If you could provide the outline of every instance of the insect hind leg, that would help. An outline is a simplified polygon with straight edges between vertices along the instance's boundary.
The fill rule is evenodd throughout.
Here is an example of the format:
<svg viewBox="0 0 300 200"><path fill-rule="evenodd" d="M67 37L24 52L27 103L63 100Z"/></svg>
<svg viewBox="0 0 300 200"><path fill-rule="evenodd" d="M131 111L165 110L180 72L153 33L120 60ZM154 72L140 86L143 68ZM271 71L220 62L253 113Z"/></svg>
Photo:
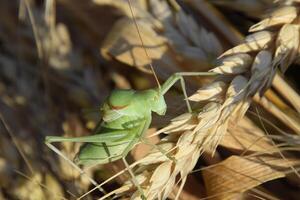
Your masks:
<svg viewBox="0 0 300 200"><path fill-rule="evenodd" d="M92 178L83 170L68 158L58 149L53 145L50 143L46 143L48 142L44 143L53 151L60 156L74 168L78 171L79 171L81 175L85 175L88 180L95 186L98 186L98 183ZM107 192L101 187L98 188L102 193L107 194Z"/></svg>

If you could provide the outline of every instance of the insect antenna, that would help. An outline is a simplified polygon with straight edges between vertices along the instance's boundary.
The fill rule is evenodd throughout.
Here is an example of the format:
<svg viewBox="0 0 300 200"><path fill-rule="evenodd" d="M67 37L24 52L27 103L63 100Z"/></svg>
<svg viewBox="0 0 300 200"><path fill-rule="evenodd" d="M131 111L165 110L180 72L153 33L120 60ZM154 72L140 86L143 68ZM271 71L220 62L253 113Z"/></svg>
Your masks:
<svg viewBox="0 0 300 200"><path fill-rule="evenodd" d="M137 30L138 35L142 45L142 47L144 51L146 56L150 63L149 64L150 67L152 72L153 73L159 89L161 88L161 86L157 76L155 72L154 68L152 64L152 60L149 55L145 47L140 31L134 14L131 2L131 0L127 0L129 5L130 10L135 26Z"/></svg>

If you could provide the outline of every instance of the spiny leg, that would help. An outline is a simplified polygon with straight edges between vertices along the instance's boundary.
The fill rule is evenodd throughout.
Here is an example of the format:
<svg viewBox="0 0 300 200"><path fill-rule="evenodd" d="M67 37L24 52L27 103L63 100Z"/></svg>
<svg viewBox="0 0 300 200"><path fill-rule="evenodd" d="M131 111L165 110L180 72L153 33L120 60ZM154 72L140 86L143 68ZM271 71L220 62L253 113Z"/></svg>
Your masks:
<svg viewBox="0 0 300 200"><path fill-rule="evenodd" d="M146 200L146 198L142 189L136 178L134 174L130 168L129 164L127 162L125 157L122 157L122 159L125 165L127 170L131 176L132 178L132 180L134 184L138 189L138 190L140 193L142 199L145 200Z"/></svg>
<svg viewBox="0 0 300 200"><path fill-rule="evenodd" d="M86 176L91 183L95 186L98 186L99 185L96 181L86 174L86 172L84 171L68 158L58 149L53 145L50 143L45 143L49 148L60 156L65 160L72 166L82 174ZM101 187L99 187L99 189L102 193L106 194L107 192Z"/></svg>

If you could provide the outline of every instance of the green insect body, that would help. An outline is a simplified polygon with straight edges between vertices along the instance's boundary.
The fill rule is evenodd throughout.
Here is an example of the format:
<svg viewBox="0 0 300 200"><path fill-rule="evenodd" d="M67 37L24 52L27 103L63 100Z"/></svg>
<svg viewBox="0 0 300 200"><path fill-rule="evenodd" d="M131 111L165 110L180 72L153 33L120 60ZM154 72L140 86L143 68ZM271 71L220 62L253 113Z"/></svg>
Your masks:
<svg viewBox="0 0 300 200"><path fill-rule="evenodd" d="M183 72L181 73L177 73L168 78L162 86L155 89L150 89L141 91L129 90L114 90L102 105L101 110L103 115L100 125L94 130L94 134L89 136L69 138L57 136L47 136L45 142L50 148L61 155L57 150L53 148L52 142L81 142L85 143L81 147L74 160L76 164L87 166L98 164L103 164L117 160L125 157L138 141L142 139L144 134L151 124L151 115L153 111L159 115L164 115L166 111L167 107L164 97L164 95L176 82L180 80L181 85L189 113L191 112L191 108L187 98L183 76L194 76L205 75L207 76L216 75L216 73L207 72Z"/></svg>
<svg viewBox="0 0 300 200"><path fill-rule="evenodd" d="M50 136L46 137L46 143L57 142L86 142L81 147L74 160L76 164L87 166L98 164L103 164L114 161L126 156L128 153L144 134L149 127L151 122L151 113L154 112L160 115L164 115L167 107L163 95L161 95L159 89L150 89L142 91L128 90L114 90L104 103L102 104L101 111L103 114L102 121L99 127L94 131L95 135L73 138L69 138Z"/></svg>
<svg viewBox="0 0 300 200"><path fill-rule="evenodd" d="M142 189L138 183L125 158L129 151L140 141L145 142L154 147L171 160L176 161L173 157L168 156L163 149L150 143L144 138L144 134L151 124L152 116L152 111L160 115L164 115L166 111L167 107L164 97L164 95L176 82L180 80L183 93L185 97L186 104L189 112L192 112L187 96L183 76L194 76L205 75L207 76L216 75L216 73L207 72L184 72L180 73L177 73L168 78L162 86L155 89L150 89L141 91L129 90L114 90L102 105L101 110L102 114L102 120L93 132L95 134L88 136L70 138L57 136L47 136L45 142L47 146L71 164L75 168L83 174L86 173L77 165L86 166L92 166L98 164L105 164L122 158L125 165L132 178L132 180L140 192L142 199L145 199ZM74 160L75 164L59 151L56 147L51 144L53 142L81 142L85 143L81 147ZM88 176L87 177L93 185L105 194L106 193L102 188L98 186L97 182Z"/></svg>
<svg viewBox="0 0 300 200"><path fill-rule="evenodd" d="M166 105L163 96L159 95L158 91L152 90L141 91L127 90L114 90L112 93L104 103L101 109L103 116L103 121L98 130L96 130L95 134L110 134L113 138L114 134L119 136L107 143L103 142L89 143L84 144L81 148L75 159L75 163L85 165L103 164L117 160L125 156L144 134L149 127L151 122L151 111L155 112L158 114L164 114L166 110Z"/></svg>

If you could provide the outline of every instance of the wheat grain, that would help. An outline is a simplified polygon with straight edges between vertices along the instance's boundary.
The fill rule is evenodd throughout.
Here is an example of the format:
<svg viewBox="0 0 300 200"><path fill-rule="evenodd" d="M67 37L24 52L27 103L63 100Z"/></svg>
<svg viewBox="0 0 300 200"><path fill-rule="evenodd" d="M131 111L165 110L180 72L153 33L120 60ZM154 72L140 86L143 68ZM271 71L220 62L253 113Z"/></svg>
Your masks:
<svg viewBox="0 0 300 200"><path fill-rule="evenodd" d="M182 115L178 118L172 121L169 126L161 129L169 134L158 146L166 142L172 144L176 149L169 154L176 158L176 163L169 160L162 161L151 154L138 162L143 167L143 171L147 171L148 178L142 184L146 195L148 199L164 199L168 197L176 183L175 179L180 177L182 186L185 181L187 176L194 167L199 157L204 151L215 152L216 148L227 131L230 122L236 123L244 115L248 108L252 97L257 93L261 95L269 88L274 77L276 69L280 66L281 70L285 71L290 64L294 62L299 55L299 27L297 19L299 9L296 4L285 6L285 4L280 4L279 8L274 10L270 16L250 28L250 32L255 32L246 37L243 43L227 51L221 55L221 61L219 65L212 70L220 74L216 81L198 90L190 99L194 101L208 101L207 105L203 108L202 112ZM148 163L152 163L151 167L147 168ZM186 31L185 36L189 35ZM173 138L169 136L173 134ZM176 139L174 143L174 136Z"/></svg>

